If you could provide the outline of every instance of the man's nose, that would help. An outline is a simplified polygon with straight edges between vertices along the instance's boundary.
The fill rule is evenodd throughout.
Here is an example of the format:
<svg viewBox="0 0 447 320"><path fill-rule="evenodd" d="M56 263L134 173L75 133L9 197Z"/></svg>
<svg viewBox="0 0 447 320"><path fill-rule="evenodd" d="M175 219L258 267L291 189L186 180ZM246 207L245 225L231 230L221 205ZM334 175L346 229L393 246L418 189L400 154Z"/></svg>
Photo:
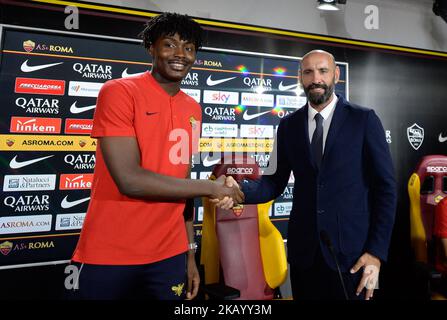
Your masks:
<svg viewBox="0 0 447 320"><path fill-rule="evenodd" d="M186 53L186 51L184 47L182 46L177 46L175 50L174 55L177 57L185 57Z"/></svg>
<svg viewBox="0 0 447 320"><path fill-rule="evenodd" d="M314 73L313 76L312 80L312 84L321 84L323 83L323 79L322 76L317 73Z"/></svg>

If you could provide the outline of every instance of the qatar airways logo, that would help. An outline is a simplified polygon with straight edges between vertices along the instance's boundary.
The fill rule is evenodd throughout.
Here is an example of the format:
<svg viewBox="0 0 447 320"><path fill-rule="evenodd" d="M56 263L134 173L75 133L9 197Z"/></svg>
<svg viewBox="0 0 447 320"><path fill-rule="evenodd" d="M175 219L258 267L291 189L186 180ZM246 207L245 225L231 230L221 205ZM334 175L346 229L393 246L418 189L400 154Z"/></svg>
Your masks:
<svg viewBox="0 0 447 320"><path fill-rule="evenodd" d="M12 196L8 196L3 200L4 205L12 208L16 212L33 212L48 211L50 208L49 195L30 195Z"/></svg>
<svg viewBox="0 0 447 320"><path fill-rule="evenodd" d="M72 166L73 169L80 170L92 170L95 168L96 158L95 154L77 154L79 155L71 154L66 154L64 158L64 162Z"/></svg>
<svg viewBox="0 0 447 320"><path fill-rule="evenodd" d="M11 117L10 132L19 133L41 133L45 134L52 133L60 133L61 129L61 118L42 118L34 117L36 118L30 117Z"/></svg>
<svg viewBox="0 0 447 320"><path fill-rule="evenodd" d="M246 86L251 88L253 92L261 93L272 90L272 84L271 79L260 78L256 77L243 77L243 82Z"/></svg>
<svg viewBox="0 0 447 320"><path fill-rule="evenodd" d="M265 168L268 166L270 158L270 154L254 154L250 156L253 158L260 168Z"/></svg>
<svg viewBox="0 0 447 320"><path fill-rule="evenodd" d="M284 190L284 191L281 196L282 196L283 199L288 200L293 200L293 194L294 186L287 186Z"/></svg>
<svg viewBox="0 0 447 320"><path fill-rule="evenodd" d="M194 72L189 72L183 80L181 81L181 85L194 86L198 86L199 84L198 73Z"/></svg>
<svg viewBox="0 0 447 320"><path fill-rule="evenodd" d="M60 178L60 182L59 187L60 190L68 190L87 189L91 189L92 184L93 180L93 174L62 174Z"/></svg>
<svg viewBox="0 0 447 320"><path fill-rule="evenodd" d="M15 101L16 106L22 108L25 112L30 113L38 113L59 114L59 100L57 99L32 98L18 97Z"/></svg>
<svg viewBox="0 0 447 320"><path fill-rule="evenodd" d="M204 110L205 115L207 115L211 120L222 121L235 121L236 119L235 112L236 108L215 107L205 107Z"/></svg>
<svg viewBox="0 0 447 320"><path fill-rule="evenodd" d="M112 66L109 65L91 64L75 63L73 66L73 70L80 74L83 78L100 79L108 80L112 79Z"/></svg>

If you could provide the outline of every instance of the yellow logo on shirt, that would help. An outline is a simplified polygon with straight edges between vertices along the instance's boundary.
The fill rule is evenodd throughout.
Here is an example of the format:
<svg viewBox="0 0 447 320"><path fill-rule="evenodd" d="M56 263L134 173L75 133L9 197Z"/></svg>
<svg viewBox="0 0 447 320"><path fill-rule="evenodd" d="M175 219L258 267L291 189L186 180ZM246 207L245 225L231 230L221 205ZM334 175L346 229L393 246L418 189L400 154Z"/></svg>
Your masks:
<svg viewBox="0 0 447 320"><path fill-rule="evenodd" d="M196 129L197 121L194 117L195 116L191 116L189 119L191 125L193 129Z"/></svg>
<svg viewBox="0 0 447 320"><path fill-rule="evenodd" d="M175 295L180 296L181 296L184 286L184 283L182 283L175 286L173 286L172 285L171 290L174 291Z"/></svg>

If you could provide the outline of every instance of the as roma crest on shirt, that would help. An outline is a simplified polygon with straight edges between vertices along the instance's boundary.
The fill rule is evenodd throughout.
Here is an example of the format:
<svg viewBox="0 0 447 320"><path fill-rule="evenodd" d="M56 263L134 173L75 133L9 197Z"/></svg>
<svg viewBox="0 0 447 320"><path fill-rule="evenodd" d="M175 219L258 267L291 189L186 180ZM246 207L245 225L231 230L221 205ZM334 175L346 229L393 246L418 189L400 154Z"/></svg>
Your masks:
<svg viewBox="0 0 447 320"><path fill-rule="evenodd" d="M189 119L192 129L196 129L197 125L197 120L193 117L195 116L191 116Z"/></svg>
<svg viewBox="0 0 447 320"><path fill-rule="evenodd" d="M244 206L242 205L237 205L239 206L234 206L232 209L234 215L238 217L242 215L244 208Z"/></svg>

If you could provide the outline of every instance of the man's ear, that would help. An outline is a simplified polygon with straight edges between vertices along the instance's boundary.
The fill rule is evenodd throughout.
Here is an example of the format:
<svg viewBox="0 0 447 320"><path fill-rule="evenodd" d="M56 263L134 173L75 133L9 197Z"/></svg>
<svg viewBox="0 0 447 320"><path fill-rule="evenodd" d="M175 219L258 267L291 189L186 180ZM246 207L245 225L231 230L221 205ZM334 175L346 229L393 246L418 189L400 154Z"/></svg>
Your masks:
<svg viewBox="0 0 447 320"><path fill-rule="evenodd" d="M340 75L340 70L338 66L336 66L335 71L335 83L338 83Z"/></svg>
<svg viewBox="0 0 447 320"><path fill-rule="evenodd" d="M149 53L153 58L154 54L153 55L154 48L152 44L151 44L148 50Z"/></svg>

